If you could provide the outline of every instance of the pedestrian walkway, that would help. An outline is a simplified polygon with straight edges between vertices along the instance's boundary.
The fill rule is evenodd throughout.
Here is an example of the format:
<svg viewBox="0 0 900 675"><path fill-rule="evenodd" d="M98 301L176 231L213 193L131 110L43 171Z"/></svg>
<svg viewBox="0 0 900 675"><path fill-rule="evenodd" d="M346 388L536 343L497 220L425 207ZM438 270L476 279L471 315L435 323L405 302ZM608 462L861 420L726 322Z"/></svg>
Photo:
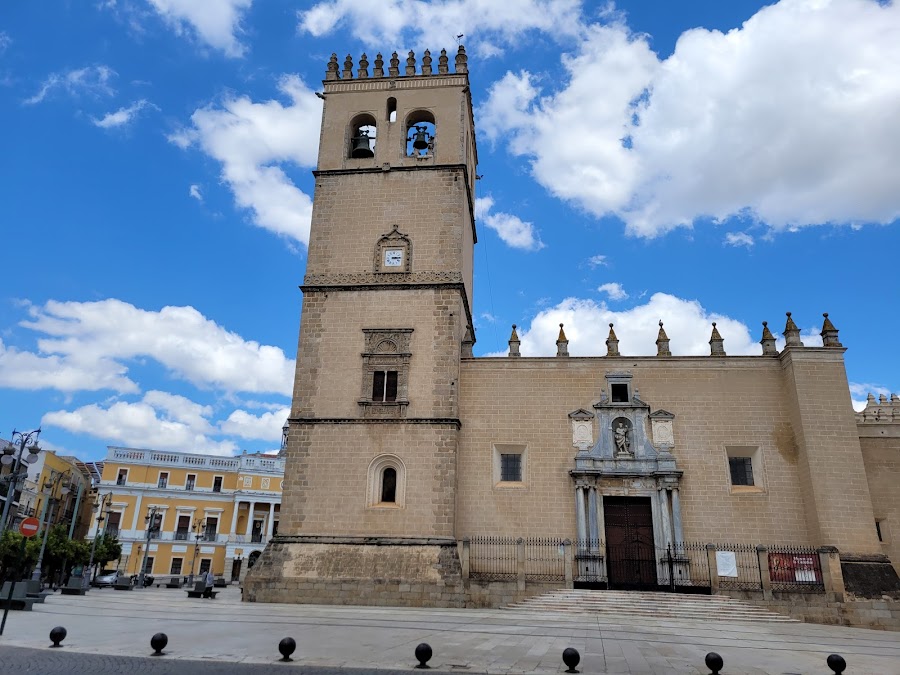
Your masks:
<svg viewBox="0 0 900 675"><path fill-rule="evenodd" d="M432 667L440 671L474 673L556 673L565 670L560 657L566 646L580 651L582 673L708 673L703 667L705 653L715 651L724 657L726 674L751 673L829 673L824 661L829 653L840 653L847 661L849 674L900 675L900 633L796 623L735 622L539 611L382 608L241 603L238 588L226 588L216 600L188 599L182 591L151 588L125 593L95 589L84 596L52 596L32 611L12 613L0 644L46 649L50 629L58 624L68 629L63 651L120 656L150 655L150 636L164 631L170 638L164 659L218 660L233 663L273 663L278 657L277 642L288 635L296 640L295 665L406 670L417 664L413 654L416 645L425 641L433 647Z"/></svg>

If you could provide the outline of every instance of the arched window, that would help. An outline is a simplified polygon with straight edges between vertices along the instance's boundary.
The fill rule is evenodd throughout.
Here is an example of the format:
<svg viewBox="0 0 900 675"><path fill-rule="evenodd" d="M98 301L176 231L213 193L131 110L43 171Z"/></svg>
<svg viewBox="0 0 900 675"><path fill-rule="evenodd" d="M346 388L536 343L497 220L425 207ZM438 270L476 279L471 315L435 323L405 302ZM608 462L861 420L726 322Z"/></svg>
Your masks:
<svg viewBox="0 0 900 675"><path fill-rule="evenodd" d="M369 114L360 114L353 119L350 126L348 157L356 159L374 158L377 132L375 117Z"/></svg>
<svg viewBox="0 0 900 675"><path fill-rule="evenodd" d="M427 110L418 110L413 112L407 117L406 126L407 130L406 151L407 156L414 157L423 157L433 155L435 145L436 133L435 117Z"/></svg>
<svg viewBox="0 0 900 675"><path fill-rule="evenodd" d="M393 97L389 97L387 100L387 111L386 120L390 123L395 123L397 116L397 100Z"/></svg>
<svg viewBox="0 0 900 675"><path fill-rule="evenodd" d="M379 455L370 463L368 471L368 487L367 504L369 508L400 508L404 507L405 497L406 471L403 462L395 455Z"/></svg>
<svg viewBox="0 0 900 675"><path fill-rule="evenodd" d="M392 467L388 467L383 470L381 480L381 503L396 503L396 493L397 471Z"/></svg>

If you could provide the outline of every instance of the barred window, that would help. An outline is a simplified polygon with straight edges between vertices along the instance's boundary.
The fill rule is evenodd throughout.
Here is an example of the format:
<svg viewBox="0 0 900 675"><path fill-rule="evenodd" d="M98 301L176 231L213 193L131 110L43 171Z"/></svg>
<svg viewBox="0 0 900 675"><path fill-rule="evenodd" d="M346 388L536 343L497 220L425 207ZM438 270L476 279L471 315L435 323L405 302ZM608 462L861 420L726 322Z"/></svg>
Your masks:
<svg viewBox="0 0 900 675"><path fill-rule="evenodd" d="M501 454L501 481L506 482L522 482L522 457L520 453L508 454Z"/></svg>
<svg viewBox="0 0 900 675"><path fill-rule="evenodd" d="M729 465L732 485L754 486L752 466L752 459L749 457L729 457Z"/></svg>

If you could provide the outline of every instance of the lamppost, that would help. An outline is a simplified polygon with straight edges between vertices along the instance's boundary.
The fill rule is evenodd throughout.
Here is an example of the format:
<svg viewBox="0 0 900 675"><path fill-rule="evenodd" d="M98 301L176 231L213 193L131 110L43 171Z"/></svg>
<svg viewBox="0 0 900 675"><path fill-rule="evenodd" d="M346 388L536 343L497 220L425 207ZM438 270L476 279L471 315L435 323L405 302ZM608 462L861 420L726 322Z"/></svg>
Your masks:
<svg viewBox="0 0 900 675"><path fill-rule="evenodd" d="M147 524L146 535L144 550L138 581L138 588L144 588L144 584L146 564L150 548L150 542L153 534L158 533L161 525L157 520L161 520L162 516L159 512L158 507L152 505L145 519Z"/></svg>
<svg viewBox="0 0 900 675"><path fill-rule="evenodd" d="M97 514L97 526L91 549L90 561L88 566L89 574L92 574L92 580L96 575L93 570L94 559L97 541L100 537L100 525L108 515L111 508L113 493L109 492L102 497L92 506L92 512Z"/></svg>
<svg viewBox="0 0 900 675"><path fill-rule="evenodd" d="M195 541L191 566L191 570L188 583L192 585L194 581L194 569L199 548L201 535L200 532L206 521L198 519L194 521L192 528L195 534Z"/></svg>
<svg viewBox="0 0 900 675"><path fill-rule="evenodd" d="M28 432L20 432L13 430L12 435L12 441L3 446L0 456L0 464L7 466L12 465L11 472L0 480L8 483L6 495L2 512L0 516L0 538L6 528L11 504L13 500L18 481L27 474L27 470L20 473L21 463L32 464L37 461L41 449L37 443L41 428ZM28 453L22 456L27 446Z"/></svg>
<svg viewBox="0 0 900 675"><path fill-rule="evenodd" d="M60 491L63 496L67 494L70 490L68 482L63 482L63 478L70 478L70 471L66 471L58 474L50 481L44 481L41 490L45 495L40 521L43 525L44 529L42 543L37 563L32 576L32 581L40 581L42 572L41 568L52 518L52 506L51 502L55 500L53 495L57 486L61 485ZM45 519L49 506L50 510L49 517Z"/></svg>

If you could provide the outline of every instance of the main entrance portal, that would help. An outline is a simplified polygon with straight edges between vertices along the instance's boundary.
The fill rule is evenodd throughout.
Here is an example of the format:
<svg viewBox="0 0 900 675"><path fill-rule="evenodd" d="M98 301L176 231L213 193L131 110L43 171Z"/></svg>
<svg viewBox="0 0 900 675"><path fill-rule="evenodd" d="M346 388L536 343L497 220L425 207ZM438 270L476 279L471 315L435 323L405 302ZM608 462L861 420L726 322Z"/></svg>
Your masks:
<svg viewBox="0 0 900 675"><path fill-rule="evenodd" d="M608 496L603 498L608 580L609 588L626 589L657 588L657 578L651 502L649 497L618 497Z"/></svg>

